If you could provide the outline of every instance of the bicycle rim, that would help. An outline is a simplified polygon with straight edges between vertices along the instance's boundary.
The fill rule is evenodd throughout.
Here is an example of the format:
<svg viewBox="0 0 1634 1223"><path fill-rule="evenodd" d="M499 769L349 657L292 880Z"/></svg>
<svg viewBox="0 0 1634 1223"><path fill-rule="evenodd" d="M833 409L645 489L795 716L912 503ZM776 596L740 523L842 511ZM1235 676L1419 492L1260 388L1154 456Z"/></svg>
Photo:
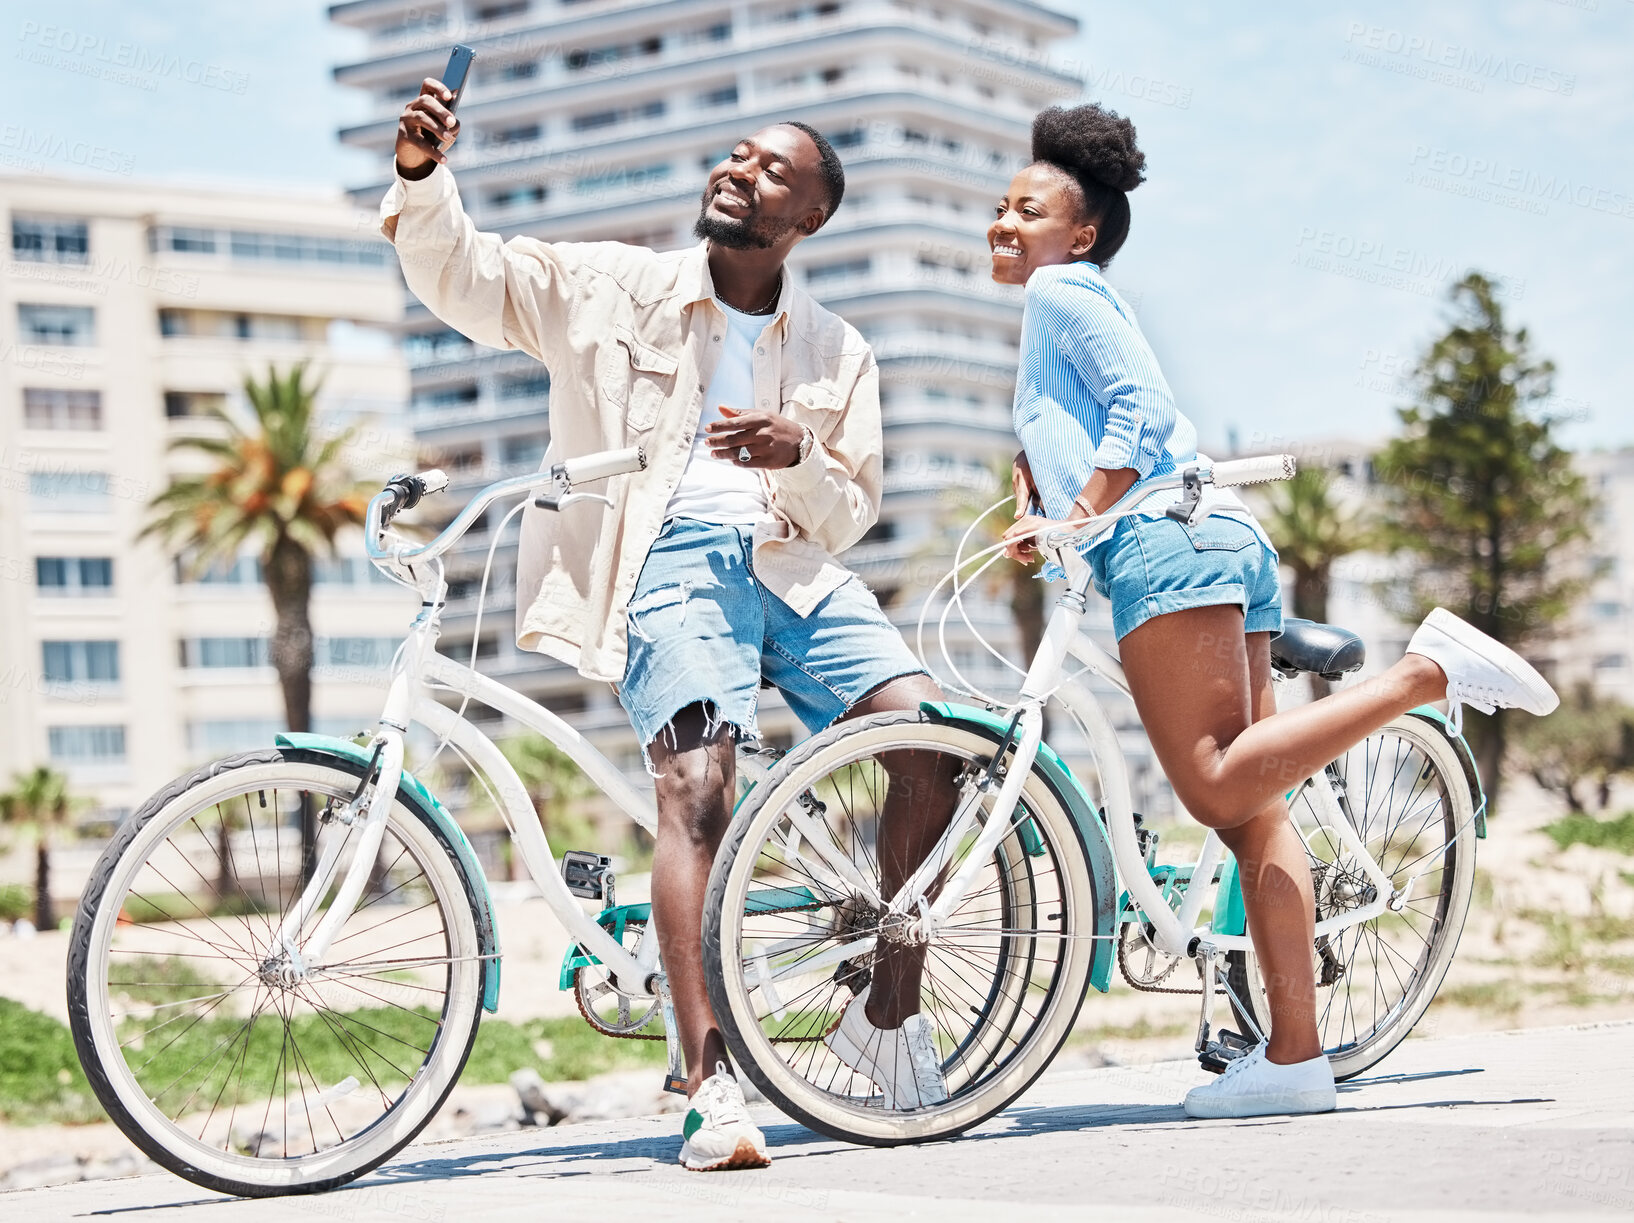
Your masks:
<svg viewBox="0 0 1634 1223"><path fill-rule="evenodd" d="M1076 829L1037 775L1029 779L1011 825L946 926L925 948L919 1010L932 1024L949 1098L943 1105L897 1110L877 1085L842 1062L823 1041L850 1002L873 983L885 934L878 909L838 864L845 861L878 893L881 882L877 820L891 794L891 775L879 758L888 752L899 767L913 754L932 753L968 780L986 769L994 745L967 731L920 722L916 715L882 715L792 754L744 805L716 862L706 914L706 963L712 994L733 1050L765 1093L807 1124L847 1140L886 1143L947 1136L992 1115L1024 1090L1064 1040L1084 994L1093 944L1072 935L1093 927L1093 889ZM960 845L947 875L960 868L974 838ZM820 818L802 801L809 797L822 804Z"/></svg>
<svg viewBox="0 0 1634 1223"><path fill-rule="evenodd" d="M1315 952L1318 1032L1338 1078L1349 1078L1376 1064L1405 1038L1430 1004L1451 963L1466 916L1474 879L1474 800L1461 767L1440 729L1413 719L1399 719L1363 741L1328 767L1344 789L1343 807L1360 838L1397 889L1413 884L1401 907L1317 941ZM1306 841L1319 920L1368 904L1373 895L1357 864L1332 835L1316 827L1307 788L1294 798L1290 812ZM1269 1031L1269 1014L1253 954L1234 953L1227 978L1243 1005L1234 1004L1240 1019L1247 1008L1263 1031Z"/></svg>
<svg viewBox="0 0 1634 1223"><path fill-rule="evenodd" d="M341 872L357 839L355 827L326 816L348 804L361 772L261 753L219 763L157 797L104 853L77 920L70 965L70 1012L80 1056L105 1107L132 1140L172 1171L213 1188L248 1195L310 1191L344 1182L376 1165L414 1136L435 1112L462 1068L480 1017L482 966L468 886L440 829L398 795L363 898L337 934L320 968L304 972L279 945L279 926L302 892L302 804L318 818L315 860L335 837L344 842ZM329 908L327 897L295 941L297 951Z"/></svg>

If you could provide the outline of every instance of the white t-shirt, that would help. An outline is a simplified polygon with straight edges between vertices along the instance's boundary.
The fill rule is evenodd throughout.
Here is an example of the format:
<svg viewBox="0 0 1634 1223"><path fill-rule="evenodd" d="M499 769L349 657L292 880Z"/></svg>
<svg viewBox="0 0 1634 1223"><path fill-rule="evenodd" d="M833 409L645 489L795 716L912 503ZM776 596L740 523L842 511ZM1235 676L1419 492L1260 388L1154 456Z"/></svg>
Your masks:
<svg viewBox="0 0 1634 1223"><path fill-rule="evenodd" d="M728 328L719 363L707 388L688 464L665 509L665 519L684 517L720 524L754 523L769 515L769 506L759 470L712 456L706 441L708 424L723 419L719 404L747 412L753 405L752 349L770 318L744 314L714 299L727 316Z"/></svg>

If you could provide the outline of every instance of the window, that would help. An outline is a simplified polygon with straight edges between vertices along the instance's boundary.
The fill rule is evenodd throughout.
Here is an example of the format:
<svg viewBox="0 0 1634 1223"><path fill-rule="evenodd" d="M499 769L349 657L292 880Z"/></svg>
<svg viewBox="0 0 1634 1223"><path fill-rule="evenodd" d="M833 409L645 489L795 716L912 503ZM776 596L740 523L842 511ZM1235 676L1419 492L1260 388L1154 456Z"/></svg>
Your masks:
<svg viewBox="0 0 1634 1223"><path fill-rule="evenodd" d="M18 303L19 332L25 343L65 346L89 346L95 344L94 310L90 307Z"/></svg>
<svg viewBox="0 0 1634 1223"><path fill-rule="evenodd" d="M106 472L30 472L29 477L29 505L33 511L60 513L100 513L109 510L110 481Z"/></svg>
<svg viewBox="0 0 1634 1223"><path fill-rule="evenodd" d="M40 595L60 597L97 597L111 594L113 586L113 563L111 558L87 557L36 557L36 584Z"/></svg>
<svg viewBox="0 0 1634 1223"><path fill-rule="evenodd" d="M536 467L544 455L546 445L544 437L535 435L505 438L502 448L502 459L505 464L521 466Z"/></svg>
<svg viewBox="0 0 1634 1223"><path fill-rule="evenodd" d="M44 679L48 683L89 683L112 684L119 680L119 642L110 640L83 640L79 641L45 641L42 645Z"/></svg>
<svg viewBox="0 0 1634 1223"><path fill-rule="evenodd" d="M493 77L501 81L533 78L538 75L539 65L537 61L527 60L525 61L514 61L499 66Z"/></svg>
<svg viewBox="0 0 1634 1223"><path fill-rule="evenodd" d="M62 764L83 763L108 763L124 761L126 756L125 727L121 725L91 725L87 726L53 727L48 728L49 753L53 762Z"/></svg>
<svg viewBox="0 0 1634 1223"><path fill-rule="evenodd" d="M183 227L171 227L166 233L166 241L163 248L174 252L215 254L217 248L217 234L212 230Z"/></svg>
<svg viewBox="0 0 1634 1223"><path fill-rule="evenodd" d="M167 337L194 335L194 318L192 312L174 308L162 308L159 312L160 335Z"/></svg>
<svg viewBox="0 0 1634 1223"><path fill-rule="evenodd" d="M99 391L52 388L24 388L24 422L26 428L48 430L91 431L99 430L103 427L101 395Z"/></svg>
<svg viewBox="0 0 1634 1223"><path fill-rule="evenodd" d="M380 669L388 667L401 639L397 637L334 637L318 639L316 643L315 660L318 666L349 667Z"/></svg>
<svg viewBox="0 0 1634 1223"><path fill-rule="evenodd" d="M807 271L806 278L808 283L815 284L854 275L864 275L871 271L871 258L864 257L845 261L811 266Z"/></svg>
<svg viewBox="0 0 1634 1223"><path fill-rule="evenodd" d="M854 147L860 145L864 142L864 132L857 127L831 135L829 139L831 146L837 149Z"/></svg>
<svg viewBox="0 0 1634 1223"><path fill-rule="evenodd" d="M475 404L480 396L475 382L464 385L433 390L416 392L412 398L412 409L419 411L444 409Z"/></svg>
<svg viewBox="0 0 1634 1223"><path fill-rule="evenodd" d="M230 233L229 249L234 258L274 260L288 262L314 262L328 264L373 267L384 266L387 254L385 243L332 237L321 235L294 235L235 230Z"/></svg>
<svg viewBox="0 0 1634 1223"><path fill-rule="evenodd" d="M528 0L509 0L509 2L489 4L477 8L475 12L476 20L485 22L497 20L506 17L526 12L530 6Z"/></svg>
<svg viewBox="0 0 1634 1223"><path fill-rule="evenodd" d="M640 191L668 179L672 173L672 167L666 163L653 166L634 168L623 168L599 174L581 177L574 182L574 192L581 194L598 194L614 190Z"/></svg>
<svg viewBox="0 0 1634 1223"><path fill-rule="evenodd" d="M654 99L626 108L599 111L573 116L571 126L574 131L594 130L633 120L661 117L666 111L666 104L663 99Z"/></svg>
<svg viewBox="0 0 1634 1223"><path fill-rule="evenodd" d="M513 377L501 380L498 386L498 393L501 399L535 398L548 394L550 387L550 379L547 373L529 376Z"/></svg>
<svg viewBox="0 0 1634 1223"><path fill-rule="evenodd" d="M488 206L495 208L504 208L527 203L542 203L547 197L547 189L542 185L530 185L514 186L490 192L487 196Z"/></svg>
<svg viewBox="0 0 1634 1223"><path fill-rule="evenodd" d="M214 756L246 749L271 745L276 735L284 731L282 720L268 719L223 719L217 720L190 721L187 725L188 750L195 755Z"/></svg>
<svg viewBox="0 0 1634 1223"><path fill-rule="evenodd" d="M88 227L85 221L50 218L30 218L14 217L12 224L12 258L18 261L85 265L88 255Z"/></svg>
<svg viewBox="0 0 1634 1223"><path fill-rule="evenodd" d="M225 412L226 394L221 392L164 391L164 405L166 418L173 419L208 416L213 412Z"/></svg>
<svg viewBox="0 0 1634 1223"><path fill-rule="evenodd" d="M487 138L493 143L507 143L537 140L541 137L541 125L535 122L507 128L493 129Z"/></svg>
<svg viewBox="0 0 1634 1223"><path fill-rule="evenodd" d="M733 83L707 92L700 96L700 102L703 106L710 107L729 105L735 104L739 97L737 84Z"/></svg>
<svg viewBox="0 0 1634 1223"><path fill-rule="evenodd" d="M192 669L239 669L269 666L269 644L267 639L259 637L198 637L181 639L178 643L178 662L181 667Z"/></svg>
<svg viewBox="0 0 1634 1223"><path fill-rule="evenodd" d="M176 563L176 580L178 584L199 585L260 586L262 579L259 558L245 555L230 563L218 561L203 570L194 573L181 557Z"/></svg>

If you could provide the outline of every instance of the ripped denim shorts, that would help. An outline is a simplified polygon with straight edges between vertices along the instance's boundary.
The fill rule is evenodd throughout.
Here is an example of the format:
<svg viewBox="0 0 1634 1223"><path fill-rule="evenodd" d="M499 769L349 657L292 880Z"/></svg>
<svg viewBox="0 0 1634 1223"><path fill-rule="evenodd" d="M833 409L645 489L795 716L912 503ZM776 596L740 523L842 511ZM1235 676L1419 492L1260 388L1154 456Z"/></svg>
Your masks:
<svg viewBox="0 0 1634 1223"><path fill-rule="evenodd" d="M740 738L755 738L757 701L763 677L781 690L794 714L812 733L834 722L862 697L894 678L924 670L864 583L852 576L804 618L760 584L753 573L753 525L725 525L678 517L667 522L648 554L628 609L628 662L618 695L644 748L686 707L700 702L710 706L712 716L733 726Z"/></svg>

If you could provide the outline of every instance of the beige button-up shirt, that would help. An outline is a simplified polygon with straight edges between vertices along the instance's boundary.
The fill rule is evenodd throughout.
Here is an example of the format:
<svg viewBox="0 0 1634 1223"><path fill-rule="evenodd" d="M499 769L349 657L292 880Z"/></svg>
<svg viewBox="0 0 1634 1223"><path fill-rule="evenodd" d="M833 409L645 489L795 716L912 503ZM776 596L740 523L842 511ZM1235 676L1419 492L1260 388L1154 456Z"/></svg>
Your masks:
<svg viewBox="0 0 1634 1223"><path fill-rule="evenodd" d="M626 662L627 607L645 558L662 527L665 508L690 456L706 390L721 353L728 324L714 297L704 245L665 254L618 243L553 243L479 233L463 210L452 174L441 165L422 181L398 179L381 202L381 230L395 244L408 286L437 317L479 344L524 351L544 363L551 373L549 464L565 458L639 444L647 454L647 470L611 479L603 488L613 504L579 503L558 514L529 507L524 514L518 567L517 644L568 662L588 678L620 682ZM778 412L811 429L816 441L807 459L783 470L761 470L772 515L754 528L755 577L803 616L849 577L834 557L859 539L878 517L883 475L877 365L858 332L815 302L786 275L781 295L753 352L754 402L737 408Z"/></svg>

